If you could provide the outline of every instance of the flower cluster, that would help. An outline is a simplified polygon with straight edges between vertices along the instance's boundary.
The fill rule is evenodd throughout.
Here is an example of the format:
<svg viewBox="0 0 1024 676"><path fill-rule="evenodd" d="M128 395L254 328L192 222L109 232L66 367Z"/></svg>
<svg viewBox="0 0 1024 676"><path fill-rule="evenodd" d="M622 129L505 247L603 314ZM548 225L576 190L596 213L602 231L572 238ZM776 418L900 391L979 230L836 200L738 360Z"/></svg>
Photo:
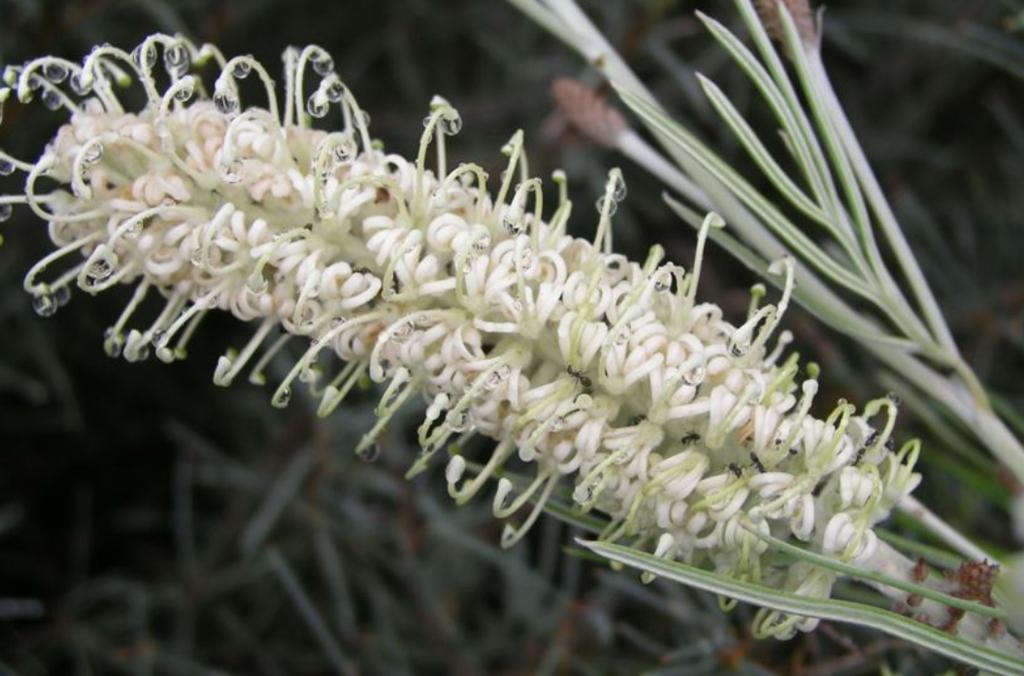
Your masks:
<svg viewBox="0 0 1024 676"><path fill-rule="evenodd" d="M253 361L251 380L262 382L264 366L294 337L309 344L271 397L274 406L286 405L296 380L308 383L327 416L361 379L385 383L376 425L358 442L356 453L370 456L387 421L412 396L424 397L427 413L418 435L423 450L409 474L420 472L442 448L450 451L445 474L450 495L463 503L497 477L492 511L501 519L529 510L524 520L504 530L503 545L519 541L567 476L575 509L600 511L611 519L603 538L651 548L658 554L819 598L830 594L833 572L778 561L762 535L802 541L814 550L849 561L869 562L878 542L872 528L917 484L915 442L897 450L890 439L897 403L890 397L870 402L861 413L842 401L823 419L812 414L818 370L784 354L788 332L773 338L793 289L793 262L784 258L771 267L784 291L776 304L763 304L764 288L755 290L747 316L737 325L726 320L718 306L695 299L708 230L723 225L713 213L704 220L691 269L667 261L657 245L640 264L612 252L612 216L626 189L617 169L610 173L592 241L566 235L571 209L562 175L556 173L557 205L545 221L542 183L529 175L520 132L503 149L509 163L493 198L477 164L446 167L445 140L462 125L457 113L443 98L433 100L415 161L388 153L368 134L367 117L335 73L328 53L316 46L286 51L284 106L264 68L250 57L224 58L213 46L196 47L182 38L157 35L130 54L110 46L97 47L81 65L48 56L6 71L3 77L22 102L35 97L72 115L35 163L0 155L0 170L25 172L24 194L0 198L5 213L22 203L47 222L55 250L30 270L24 283L40 314L49 315L68 299L72 285L92 294L119 284L134 284L134 294L105 337L106 351L132 359L182 359L189 339L210 309L225 310L256 325L251 341L219 358L213 381L226 386ZM815 625L812 619L761 612L758 632L784 637ZM266 88L265 107L241 106L237 80L256 75ZM130 80L141 82L149 103L138 112L126 112L115 92ZM148 294L163 296L163 308L150 323L128 327ZM475 434L497 442L479 464L470 463L462 450ZM211 59L220 66L211 94L195 71ZM337 114L342 130L330 133L310 128L311 119ZM335 377L320 375L330 352L346 363ZM513 484L508 469L532 470L532 479ZM426 166L431 145L437 165Z"/></svg>

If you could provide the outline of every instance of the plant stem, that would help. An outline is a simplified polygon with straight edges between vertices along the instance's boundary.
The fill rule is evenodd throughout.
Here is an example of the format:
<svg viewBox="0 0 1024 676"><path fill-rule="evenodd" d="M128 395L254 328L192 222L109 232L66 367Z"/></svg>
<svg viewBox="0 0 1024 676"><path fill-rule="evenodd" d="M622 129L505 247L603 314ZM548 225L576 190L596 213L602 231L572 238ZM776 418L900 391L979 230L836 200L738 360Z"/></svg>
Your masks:
<svg viewBox="0 0 1024 676"><path fill-rule="evenodd" d="M705 192L677 168L653 148L642 138L631 129L627 129L620 136L617 142L617 149L673 189L704 210L710 210L712 205Z"/></svg>
<svg viewBox="0 0 1024 676"><path fill-rule="evenodd" d="M828 107L828 111L845 150L876 214L879 223L924 313L929 326L936 337L951 353L959 358L959 351L937 302L920 267L917 262L858 140L830 82L819 51L814 48L807 48L810 75Z"/></svg>
<svg viewBox="0 0 1024 676"><path fill-rule="evenodd" d="M965 389L905 352L888 346L864 341L863 346L902 375L905 379L942 404L948 409L989 448L999 461L1006 465L1018 480L1024 484L1024 447L989 407L979 407L977 400Z"/></svg>
<svg viewBox="0 0 1024 676"><path fill-rule="evenodd" d="M1024 648L1018 638L1008 632L994 632L988 620L975 614L967 613L955 624L955 633L963 639L1016 656L1024 656ZM914 583L930 586L946 593L948 590L940 589L933 579L915 580L914 569L916 564L887 543L880 541L877 550L865 565L873 570L891 577ZM950 608L944 604L928 599L922 599L918 605L913 607L914 615L936 627L943 627L950 619ZM895 602L906 604L908 600L907 593L873 581L864 581Z"/></svg>
<svg viewBox="0 0 1024 676"><path fill-rule="evenodd" d="M977 546L911 495L907 495L900 502L897 508L918 520L928 529L954 549L972 561L986 561L1001 565L993 556Z"/></svg>

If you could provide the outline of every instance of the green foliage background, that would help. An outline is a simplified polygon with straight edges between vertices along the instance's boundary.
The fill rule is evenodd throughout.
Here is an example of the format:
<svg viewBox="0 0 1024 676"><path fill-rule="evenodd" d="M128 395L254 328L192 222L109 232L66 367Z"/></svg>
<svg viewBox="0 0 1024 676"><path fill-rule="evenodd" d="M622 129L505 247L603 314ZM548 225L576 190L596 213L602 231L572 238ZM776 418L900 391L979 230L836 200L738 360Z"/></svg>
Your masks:
<svg viewBox="0 0 1024 676"><path fill-rule="evenodd" d="M350 451L372 420L373 392L360 393L328 420L317 421L309 400L298 396L285 411L269 407L269 391L243 383L223 391L209 381L217 355L242 339L246 328L221 317L204 325L184 364L111 362L100 348L102 334L128 297L126 290L75 300L51 320L34 316L20 279L46 246L44 226L19 211L1 230L0 302L0 673L477 674L583 674L854 673L876 671L881 660L905 673L937 673L945 661L867 631L831 625L787 643L753 642L745 635L749 608L721 614L713 597L659 582L649 586L570 550L574 531L550 517L513 551L502 552L486 498L459 510L450 504L437 471L406 483L401 477L414 455L414 406L390 426L379 462L366 465ZM1024 403L1024 117L1023 4L1016 0L957 3L940 0L835 0L827 11L826 58L845 104L967 357L1011 413ZM577 207L573 228L582 235L595 225L590 208L610 167L623 161L573 136L547 93L552 78L572 75L600 85L567 51L504 2L471 0L228 1L94 0L79 2L0 0L0 66L49 52L78 60L96 42L131 47L151 31L178 32L219 45L226 54L253 53L273 71L286 44L318 43L333 53L339 73L371 113L373 133L396 152L411 153L431 94L441 93L461 111L465 125L450 154L500 173L499 147L516 128L524 128L532 166L539 175L566 168ZM607 34L673 112L712 139L740 168L749 163L699 93L693 69L715 77L736 102L751 101L750 90L691 16L696 7L735 23L730 2L638 1L586 4ZM949 521L997 550L1014 547L1001 507L1018 487L993 480L957 460L958 431L926 424L938 411L911 399L900 433L925 439L923 498ZM634 256L657 241L679 262L690 259L693 236L661 203L659 186L634 167L623 165L631 195L616 217L616 244ZM871 360L797 310L787 318L801 348L824 364L825 401L844 396L860 402L888 386ZM35 156L60 120L40 107L7 106L0 145L17 156ZM752 277L723 254L711 255L702 294L741 314Z"/></svg>

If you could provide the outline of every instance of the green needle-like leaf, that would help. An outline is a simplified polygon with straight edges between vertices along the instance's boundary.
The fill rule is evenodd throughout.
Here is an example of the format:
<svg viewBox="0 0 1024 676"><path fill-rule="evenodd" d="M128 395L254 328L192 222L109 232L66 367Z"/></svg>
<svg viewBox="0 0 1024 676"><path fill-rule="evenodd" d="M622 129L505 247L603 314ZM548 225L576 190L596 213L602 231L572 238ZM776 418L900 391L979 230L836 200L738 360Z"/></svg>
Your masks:
<svg viewBox="0 0 1024 676"><path fill-rule="evenodd" d="M998 674L1024 674L1024 660L968 641L907 617L859 603L832 599L823 600L804 597L760 585L745 582L678 562L665 560L631 548L603 542L580 541L581 545L609 559L655 575L762 607L792 614L849 623L874 628L895 637L907 640L969 665Z"/></svg>

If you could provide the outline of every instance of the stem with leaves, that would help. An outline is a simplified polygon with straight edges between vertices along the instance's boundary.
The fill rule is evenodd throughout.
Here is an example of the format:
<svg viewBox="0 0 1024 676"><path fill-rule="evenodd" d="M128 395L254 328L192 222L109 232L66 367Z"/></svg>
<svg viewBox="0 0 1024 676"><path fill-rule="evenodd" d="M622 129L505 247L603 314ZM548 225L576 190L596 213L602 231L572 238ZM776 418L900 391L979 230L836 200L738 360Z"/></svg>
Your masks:
<svg viewBox="0 0 1024 676"><path fill-rule="evenodd" d="M701 211L710 206L723 215L740 239L718 231L712 237L753 270L763 273L769 261L788 251L798 256L796 299L829 326L853 338L906 381L937 399L976 436L1024 484L1024 447L991 408L981 383L961 356L936 301L830 83L821 57L819 41L804 39L784 5L779 4L780 40L799 82L794 84L760 17L749 0L735 0L754 43L757 55L722 24L704 15L698 15L713 36L745 72L776 115L792 159L800 169L805 187L787 175L717 86L708 78L699 76L709 100L783 198L823 230L835 247L821 246L694 134L673 120L573 0L509 0L513 4L586 58L608 78L626 104L640 117L676 167L675 171L651 148L620 140L618 148L693 203L694 209L673 201L672 206L691 226L699 226ZM913 305L892 273L886 266L874 235L880 230L911 290ZM875 307L875 313L853 308L844 298L846 294ZM809 104L809 112L801 102L800 93Z"/></svg>
<svg viewBox="0 0 1024 676"><path fill-rule="evenodd" d="M734 0L754 46L748 47L720 22L698 13L707 30L746 74L776 118L789 157L778 161L720 88L709 78L696 74L706 97L780 197L766 196L692 132L671 117L573 0L508 0L597 67L661 146L664 156L626 128L611 145L658 178L686 202L665 195L669 206L692 227L699 227L703 212L710 208L722 214L736 236L717 229L710 236L752 270L776 284L767 271L769 262L788 252L797 259L795 299L830 327L853 338L902 380L937 401L1024 484L1024 447L991 408L982 384L965 361L832 86L820 54L820 24L809 36L806 21L798 26L784 2L776 2L777 17L760 16L750 0ZM862 622L997 673L1019 673L1023 665L993 664L962 643L993 644L988 627L976 619L966 619L969 630L955 648L876 620ZM983 558L984 551L915 500L901 505L907 513L971 559ZM907 577L912 562L890 546L874 567L894 579ZM695 569L676 579L740 599L747 597L709 585ZM587 543L592 550L620 562L636 565L626 554L599 543ZM947 605L926 599L919 612L939 621L947 611ZM1020 647L1013 637L997 640L999 650L1020 654ZM894 599L904 593L887 583L868 581ZM825 601L816 616L845 619ZM796 613L785 601L773 606L760 596L753 602ZM895 264L891 271L879 243L885 244ZM787 214L796 211L807 224L797 223ZM800 170L792 177L782 168L788 164Z"/></svg>

